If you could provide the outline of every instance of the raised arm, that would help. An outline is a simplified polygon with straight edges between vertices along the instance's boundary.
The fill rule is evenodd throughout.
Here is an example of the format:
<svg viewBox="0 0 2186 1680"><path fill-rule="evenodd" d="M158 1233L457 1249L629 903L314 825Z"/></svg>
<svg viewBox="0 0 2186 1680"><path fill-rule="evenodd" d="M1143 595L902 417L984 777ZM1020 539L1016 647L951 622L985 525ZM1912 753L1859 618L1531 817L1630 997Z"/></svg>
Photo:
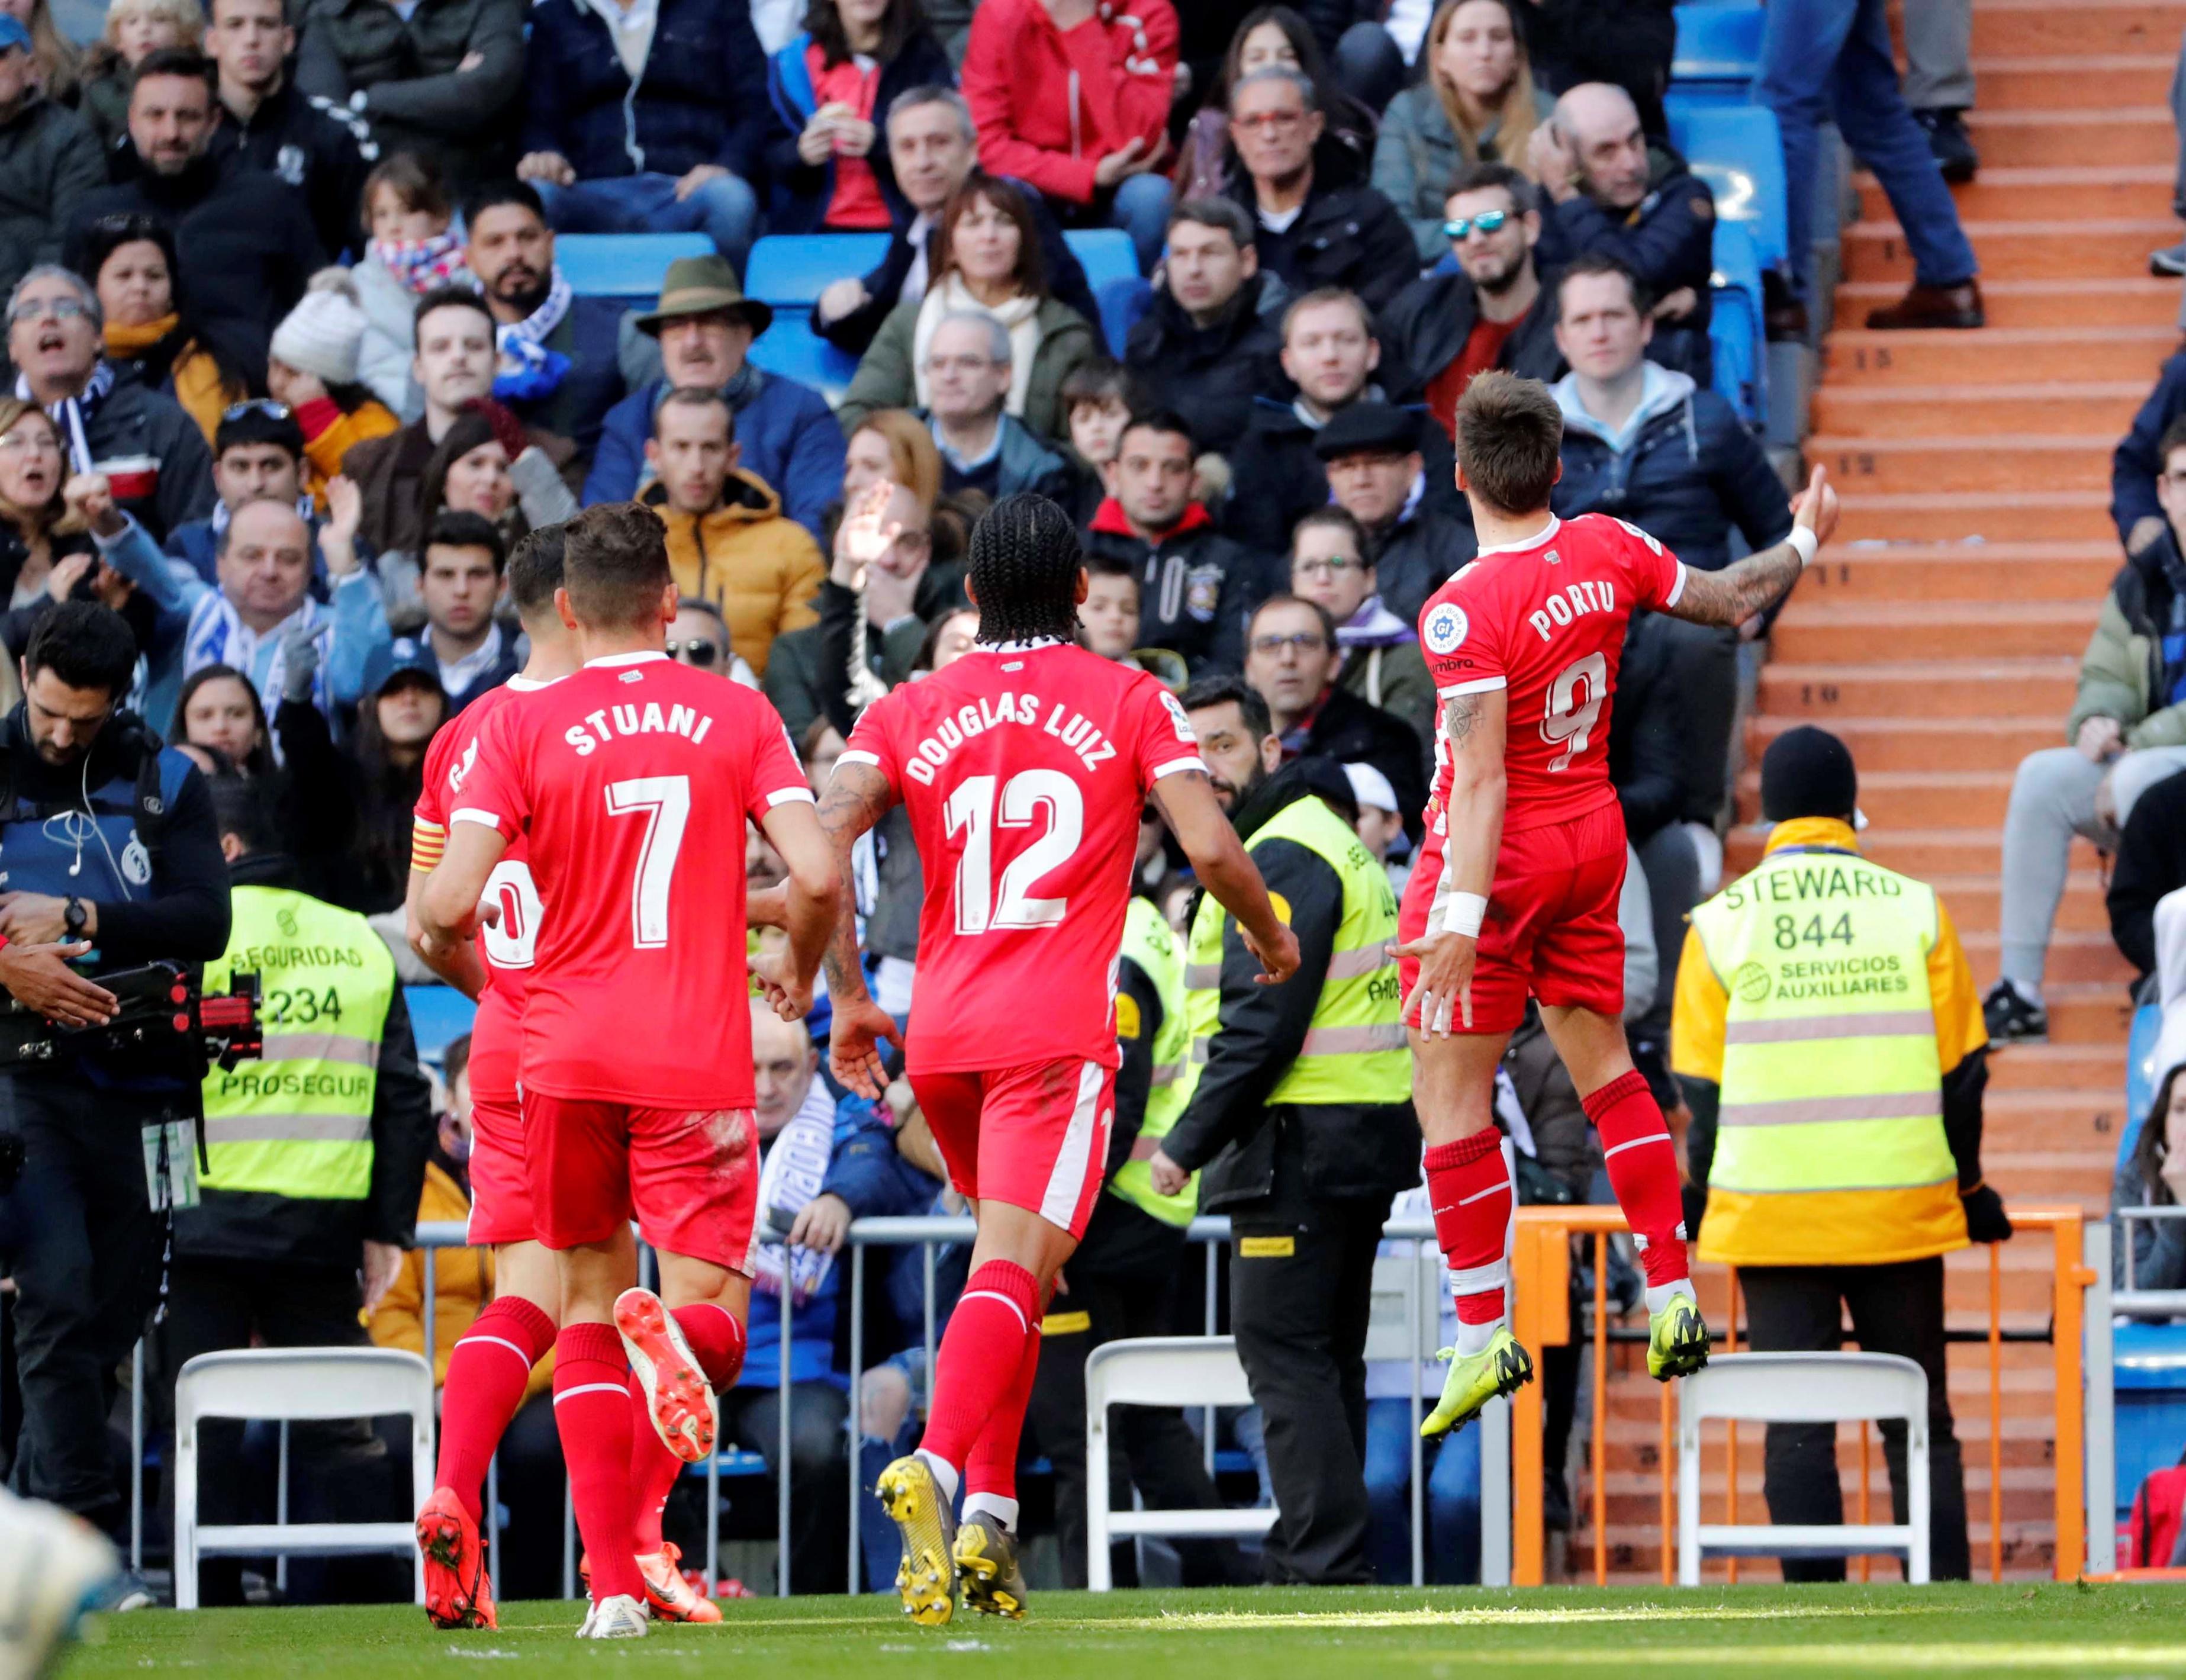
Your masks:
<svg viewBox="0 0 2186 1680"><path fill-rule="evenodd" d="M1688 569L1678 601L1662 610L1681 619L1733 628L1773 605L1792 587L1819 548L1833 533L1839 520L1839 501L1823 467L1815 466L1807 488L1791 499L1794 529L1787 540L1713 573Z"/></svg>
<svg viewBox="0 0 2186 1680"><path fill-rule="evenodd" d="M830 1036L830 1063L837 1081L872 1100L880 1100L888 1080L877 1046L883 1039L901 1049L903 1038L893 1018L871 999L864 983L858 951L852 848L898 801L887 777L872 764L838 759L818 809L821 826L833 851L837 881L832 941L823 959L833 1018Z"/></svg>
<svg viewBox="0 0 2186 1680"><path fill-rule="evenodd" d="M1153 796L1191 864L1195 876L1238 923L1241 938L1262 966L1261 984L1277 984L1289 978L1299 965L1298 941L1274 910L1261 876L1214 796L1211 781L1202 770L1178 771L1161 776L1153 785Z"/></svg>
<svg viewBox="0 0 2186 1680"><path fill-rule="evenodd" d="M1394 948L1397 955L1417 958L1421 966L1413 995L1404 1000L1404 1018L1427 1038L1471 1028L1471 983L1477 954L1478 932L1494 876L1505 812L1505 750L1508 691L1499 687L1446 697L1442 706L1443 736L1452 767L1443 871L1427 928L1419 939Z"/></svg>

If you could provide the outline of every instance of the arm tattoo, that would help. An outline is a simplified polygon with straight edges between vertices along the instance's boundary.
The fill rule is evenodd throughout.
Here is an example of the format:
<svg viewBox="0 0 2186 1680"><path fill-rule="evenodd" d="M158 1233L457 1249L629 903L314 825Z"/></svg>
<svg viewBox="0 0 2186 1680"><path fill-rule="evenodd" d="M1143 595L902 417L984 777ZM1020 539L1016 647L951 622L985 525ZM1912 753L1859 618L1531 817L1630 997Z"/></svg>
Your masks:
<svg viewBox="0 0 2186 1680"><path fill-rule="evenodd" d="M1780 544L1714 573L1687 568L1684 589L1676 604L1665 609L1671 616L1693 622L1733 628L1776 603L1796 582L1803 568L1797 552L1787 544Z"/></svg>
<svg viewBox="0 0 2186 1680"><path fill-rule="evenodd" d="M1467 694L1449 698L1443 703L1443 728L1446 737L1454 745L1461 744L1469 738L1480 718L1481 703L1477 694Z"/></svg>
<svg viewBox="0 0 2186 1680"><path fill-rule="evenodd" d="M865 994L856 934L856 897L852 853L855 844L897 802L886 778L869 764L838 763L820 803L820 821L835 854L839 886L835 930L823 963L831 996L855 997Z"/></svg>

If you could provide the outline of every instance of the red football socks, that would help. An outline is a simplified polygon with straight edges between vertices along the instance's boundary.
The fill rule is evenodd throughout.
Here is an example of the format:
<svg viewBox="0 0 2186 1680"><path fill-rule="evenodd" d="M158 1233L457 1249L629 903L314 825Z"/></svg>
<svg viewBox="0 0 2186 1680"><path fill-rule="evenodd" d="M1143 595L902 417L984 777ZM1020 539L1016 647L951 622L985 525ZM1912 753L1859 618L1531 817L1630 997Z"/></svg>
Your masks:
<svg viewBox="0 0 2186 1680"><path fill-rule="evenodd" d="M1498 1129L1492 1125L1466 1137L1426 1150L1424 1165L1438 1240L1451 1274L1452 1291L1460 1324L1459 1352L1471 1353L1485 1346L1489 1332L1504 1320L1509 1272L1505 1248L1515 1193Z"/></svg>
<svg viewBox="0 0 2186 1680"><path fill-rule="evenodd" d="M1634 1235L1648 1284L1650 1311L1659 1310L1674 1285L1689 1284L1689 1263L1674 1145L1661 1111L1642 1075L1632 1070L1583 1099L1583 1106L1600 1134L1606 1171L1619 1205Z"/></svg>
<svg viewBox="0 0 2186 1680"><path fill-rule="evenodd" d="M747 1351L746 1325L718 1302L708 1302L674 1308L671 1314L709 1383L717 1393L733 1386L741 1371Z"/></svg>
<svg viewBox="0 0 2186 1680"><path fill-rule="evenodd" d="M565 1326L558 1335L554 1381L556 1420L565 1460L577 1522L590 1565L593 1602L621 1594L644 1600L645 1588L636 1562L636 1497L631 1486L633 1411L630 1397L630 1369L619 1335L612 1324L583 1323Z"/></svg>
<svg viewBox="0 0 2186 1680"><path fill-rule="evenodd" d="M1017 1520L1015 1475L1023 1428L1036 1377L1043 1341L1037 1319L1031 1334L1025 1339L1018 1367L1006 1391L1000 1397L972 1449L964 1470L965 1515L984 1509L1014 1532Z"/></svg>
<svg viewBox="0 0 2186 1680"><path fill-rule="evenodd" d="M1038 1287L1031 1273L1012 1263L992 1259L972 1274L952 1314L937 1353L933 1397L920 1451L961 1470L989 1420L1014 1389L1029 1340L1036 1344L1040 1313Z"/></svg>
<svg viewBox="0 0 2186 1680"><path fill-rule="evenodd" d="M511 1295L493 1300L451 1351L445 1384L435 1483L455 1492L475 1521L484 1521L482 1488L488 1468L499 1441L523 1400L533 1366L555 1345L556 1333L552 1319L535 1303Z"/></svg>

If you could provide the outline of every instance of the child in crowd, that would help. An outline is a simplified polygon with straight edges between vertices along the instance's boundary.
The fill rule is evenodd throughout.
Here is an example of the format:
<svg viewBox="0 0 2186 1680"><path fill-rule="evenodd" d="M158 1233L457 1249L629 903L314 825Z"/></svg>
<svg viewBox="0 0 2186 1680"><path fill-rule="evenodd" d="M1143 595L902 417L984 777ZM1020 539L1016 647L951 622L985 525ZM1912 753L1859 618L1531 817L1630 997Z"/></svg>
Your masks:
<svg viewBox="0 0 2186 1680"><path fill-rule="evenodd" d="M362 222L367 237L364 259L353 270L357 302L367 321L359 350L357 379L405 423L423 413L423 395L412 386L410 370L414 351L414 311L418 299L439 287L471 283L450 195L436 165L413 154L399 152L380 162L367 176L362 195Z"/></svg>
<svg viewBox="0 0 2186 1680"><path fill-rule="evenodd" d="M371 325L361 305L355 272L331 266L313 277L304 297L273 331L269 351L267 384L274 399L289 408L303 434L307 466L305 485L317 514L326 512L326 483L339 473L341 462L350 446L400 429L398 419L360 378L362 347Z"/></svg>
<svg viewBox="0 0 2186 1680"><path fill-rule="evenodd" d="M1145 398L1135 380L1118 362L1106 357L1095 357L1075 369L1062 381L1059 394L1068 445L1082 485L1081 505L1067 508L1081 529L1088 524L1106 493L1105 473L1118 452L1122 434L1131 414L1142 405Z"/></svg>
<svg viewBox="0 0 2186 1680"><path fill-rule="evenodd" d="M205 28L205 12L196 0L113 0L107 11L104 35L86 53L80 85L80 112L99 136L104 148L111 154L126 135L127 109L136 66L155 49L200 47Z"/></svg>

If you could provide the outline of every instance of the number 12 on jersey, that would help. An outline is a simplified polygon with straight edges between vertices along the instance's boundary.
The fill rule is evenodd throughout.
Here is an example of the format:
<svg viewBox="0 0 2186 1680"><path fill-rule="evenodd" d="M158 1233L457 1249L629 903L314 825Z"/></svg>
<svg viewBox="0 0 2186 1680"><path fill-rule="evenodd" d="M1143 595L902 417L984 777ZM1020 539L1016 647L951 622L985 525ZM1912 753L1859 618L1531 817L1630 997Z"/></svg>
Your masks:
<svg viewBox="0 0 2186 1680"><path fill-rule="evenodd" d="M1084 823L1083 794L1072 776L1051 768L1021 770L1002 783L993 775L968 776L950 794L944 808L947 834L952 843L962 837L956 873L956 932L973 936L992 930L1028 930L1057 926L1066 916L1067 899L1031 896L1040 881L1070 858L1079 845ZM1003 867L997 891L994 876L995 829L1029 828L1045 811L1046 828Z"/></svg>

